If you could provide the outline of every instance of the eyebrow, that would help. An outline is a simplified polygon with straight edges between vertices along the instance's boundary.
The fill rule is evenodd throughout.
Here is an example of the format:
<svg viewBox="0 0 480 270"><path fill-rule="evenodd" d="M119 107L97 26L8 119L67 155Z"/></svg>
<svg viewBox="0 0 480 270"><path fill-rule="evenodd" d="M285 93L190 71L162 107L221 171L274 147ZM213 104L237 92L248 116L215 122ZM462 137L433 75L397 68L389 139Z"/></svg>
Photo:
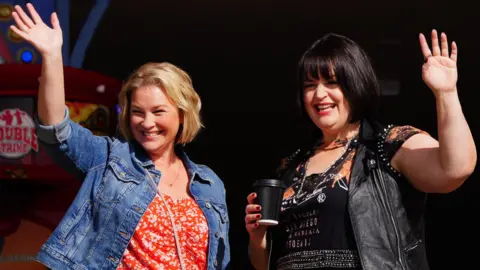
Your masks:
<svg viewBox="0 0 480 270"><path fill-rule="evenodd" d="M168 108L168 106L164 104L160 105L158 105L153 107L152 109L154 110L164 108ZM131 109L143 109L138 106L138 105L132 104L131 107Z"/></svg>
<svg viewBox="0 0 480 270"><path fill-rule="evenodd" d="M313 78L311 77L307 77L309 78L305 78L304 83L313 82L321 80L322 78L322 77L318 79ZM335 75L333 74L332 76L331 74L329 78L323 78L324 80L328 81L332 80L337 81L337 79Z"/></svg>

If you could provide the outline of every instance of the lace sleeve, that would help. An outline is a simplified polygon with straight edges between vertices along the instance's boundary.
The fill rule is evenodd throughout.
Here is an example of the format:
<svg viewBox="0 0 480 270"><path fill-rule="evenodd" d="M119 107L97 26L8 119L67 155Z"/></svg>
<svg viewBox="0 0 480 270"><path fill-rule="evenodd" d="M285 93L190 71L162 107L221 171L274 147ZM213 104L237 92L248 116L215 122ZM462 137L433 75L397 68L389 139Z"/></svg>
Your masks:
<svg viewBox="0 0 480 270"><path fill-rule="evenodd" d="M421 133L429 135L428 133L415 127L407 125L401 126L397 126L389 125L381 135L379 138L378 147L379 145L379 151L383 160L388 166L390 170L397 175L401 174L393 168L390 163L393 157L403 144L407 140L414 135Z"/></svg>

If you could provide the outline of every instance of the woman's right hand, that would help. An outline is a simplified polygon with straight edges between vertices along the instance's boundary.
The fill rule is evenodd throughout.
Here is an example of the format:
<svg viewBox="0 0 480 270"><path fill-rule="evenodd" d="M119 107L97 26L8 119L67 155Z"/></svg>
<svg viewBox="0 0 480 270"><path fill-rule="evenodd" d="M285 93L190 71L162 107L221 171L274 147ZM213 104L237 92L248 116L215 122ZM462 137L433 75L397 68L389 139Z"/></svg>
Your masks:
<svg viewBox="0 0 480 270"><path fill-rule="evenodd" d="M261 218L260 209L261 211L261 206L253 202L256 197L256 193L252 193L247 196L248 205L246 207L246 213L245 220L246 228L250 236L250 241L256 245L261 245L266 242L266 233L267 227L259 224L257 221Z"/></svg>
<svg viewBox="0 0 480 270"><path fill-rule="evenodd" d="M10 26L11 30L26 41L33 45L40 53L42 56L51 55L61 55L61 49L63 42L62 30L61 30L58 18L55 12L51 14L51 22L53 29L47 26L36 11L32 4L28 3L27 8L31 16L31 18L26 14L20 6L16 5L15 10L12 15L16 24Z"/></svg>

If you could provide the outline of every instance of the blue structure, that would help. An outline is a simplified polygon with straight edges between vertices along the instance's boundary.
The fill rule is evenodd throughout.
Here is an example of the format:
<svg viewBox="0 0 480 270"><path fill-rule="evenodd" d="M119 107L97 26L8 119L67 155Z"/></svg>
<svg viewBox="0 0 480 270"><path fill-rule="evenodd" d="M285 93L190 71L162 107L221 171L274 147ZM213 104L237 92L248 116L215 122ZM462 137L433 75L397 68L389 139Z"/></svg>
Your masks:
<svg viewBox="0 0 480 270"><path fill-rule="evenodd" d="M38 52L29 44L13 33L9 28L14 22L11 14L15 5L25 6L29 2L33 4L45 23L50 26L50 16L52 12L57 12L63 34L63 53L64 65L82 69L85 53L94 34L95 30L109 5L111 0L97 0L93 6L87 19L84 24L73 48L72 52L69 51L70 45L70 0L0 0L0 64L11 63L21 63L28 64L41 62L41 57L38 56Z"/></svg>

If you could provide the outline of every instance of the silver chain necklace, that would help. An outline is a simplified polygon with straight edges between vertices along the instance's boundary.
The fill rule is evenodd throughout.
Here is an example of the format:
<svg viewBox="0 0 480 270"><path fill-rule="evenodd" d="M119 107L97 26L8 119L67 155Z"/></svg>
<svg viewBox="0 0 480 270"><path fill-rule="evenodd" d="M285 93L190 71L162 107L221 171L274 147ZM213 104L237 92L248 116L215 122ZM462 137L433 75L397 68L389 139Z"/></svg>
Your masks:
<svg viewBox="0 0 480 270"><path fill-rule="evenodd" d="M177 171L176 176L174 180L174 181L167 185L170 187L172 187L172 186L177 180L179 175L180 167L180 162L177 162L178 166L177 164Z"/></svg>
<svg viewBox="0 0 480 270"><path fill-rule="evenodd" d="M298 196L302 195L302 192L305 181L307 177L307 172L309 164L311 159L314 155L318 144L315 144L315 147L307 152L306 155L306 159L300 169L301 170L300 174L302 174L298 177L301 182L301 184L298 190ZM322 171L319 175L322 176L327 172L336 164L341 161L345 158L345 154L347 150L351 150L350 145L351 147L352 142L355 143L357 142L357 134L356 134L349 139L338 158L335 159L326 169Z"/></svg>

